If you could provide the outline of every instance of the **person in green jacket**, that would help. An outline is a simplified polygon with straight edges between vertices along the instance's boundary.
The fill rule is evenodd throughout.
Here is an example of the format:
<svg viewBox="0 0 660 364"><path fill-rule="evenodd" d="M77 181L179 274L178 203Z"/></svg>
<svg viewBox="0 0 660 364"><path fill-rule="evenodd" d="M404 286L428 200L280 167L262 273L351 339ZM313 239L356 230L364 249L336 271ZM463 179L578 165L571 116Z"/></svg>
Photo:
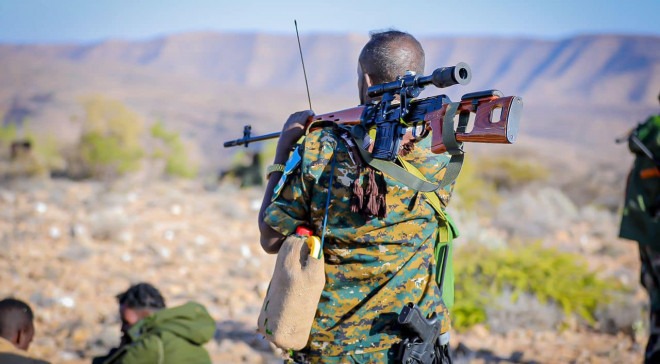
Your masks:
<svg viewBox="0 0 660 364"><path fill-rule="evenodd" d="M122 324L122 334L121 345L107 356L102 358L96 358L92 363L117 364L157 363L164 364L176 364L180 363L199 364L212 363L209 355L203 345L213 338L215 331L215 322L203 305L195 302L189 302L181 306L166 308L164 299L158 290L153 286L147 283L141 283L130 287L127 291L117 296Z"/></svg>

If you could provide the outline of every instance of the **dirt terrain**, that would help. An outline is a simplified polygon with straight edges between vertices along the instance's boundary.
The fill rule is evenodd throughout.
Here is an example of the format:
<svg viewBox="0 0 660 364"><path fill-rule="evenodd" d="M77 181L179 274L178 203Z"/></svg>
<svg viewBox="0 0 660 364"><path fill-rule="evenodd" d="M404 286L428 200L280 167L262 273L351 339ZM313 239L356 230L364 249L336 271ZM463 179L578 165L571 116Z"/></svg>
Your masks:
<svg viewBox="0 0 660 364"><path fill-rule="evenodd" d="M260 189L240 190L230 184L205 187L201 182L146 182L127 179L110 185L93 182L76 182L57 180L24 180L0 185L0 297L11 295L28 301L35 311L37 334L30 353L56 363L86 363L118 343L119 323L114 296L136 282L149 281L161 289L170 306L194 299L205 305L217 322L216 338L207 345L215 363L274 363L282 362L269 345L255 333L255 323L274 263L274 257L263 253L259 247L256 215L262 193ZM645 330L618 329L608 334L603 320L598 327L589 329L577 322L563 330L538 331L513 328L503 333L490 332L486 326L479 325L466 332L452 332L452 341L458 363L640 363L646 336ZM643 305L645 294L637 285L638 260L636 246L610 236L591 235L592 226L576 224L548 237L559 245L574 246L576 254L586 255L592 267L615 274L635 291L627 300L636 304L622 307L633 310ZM630 321L639 320L639 313L632 312ZM464 224L463 232L472 228Z"/></svg>

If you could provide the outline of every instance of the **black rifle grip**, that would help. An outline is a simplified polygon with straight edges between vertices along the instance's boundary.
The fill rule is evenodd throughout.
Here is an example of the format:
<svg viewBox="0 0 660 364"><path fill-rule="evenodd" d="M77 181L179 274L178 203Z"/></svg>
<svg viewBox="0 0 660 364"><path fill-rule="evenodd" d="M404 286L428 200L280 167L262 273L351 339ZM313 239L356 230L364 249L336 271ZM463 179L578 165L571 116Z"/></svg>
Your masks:
<svg viewBox="0 0 660 364"><path fill-rule="evenodd" d="M376 132L372 154L373 157L378 159L392 161L396 158L400 144L401 124L397 123L382 123L377 125Z"/></svg>

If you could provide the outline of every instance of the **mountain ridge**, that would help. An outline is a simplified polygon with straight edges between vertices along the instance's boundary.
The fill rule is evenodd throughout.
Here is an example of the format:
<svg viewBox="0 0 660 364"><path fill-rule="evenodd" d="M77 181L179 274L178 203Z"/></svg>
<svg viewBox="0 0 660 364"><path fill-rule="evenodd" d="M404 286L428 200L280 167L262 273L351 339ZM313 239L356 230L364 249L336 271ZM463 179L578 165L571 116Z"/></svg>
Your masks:
<svg viewBox="0 0 660 364"><path fill-rule="evenodd" d="M609 89L619 82L607 80L618 77L635 78L627 84L619 84L626 101L651 104L655 92L654 86L660 81L660 42L660 37L615 35L584 35L555 41L522 38L428 37L421 38L427 52L427 72L431 73L430 67L447 66L463 61L471 65L480 89L493 84L504 83L510 91L524 96L549 93L555 96L566 95L594 100L595 89ZM136 42L132 41L110 40L81 45L14 45L0 44L0 54L5 58L12 54L32 55L79 64L97 64L151 69L177 73L188 76L214 79L220 82L255 87L298 88L299 58L294 37L283 35L199 32L195 33L183 33ZM309 74L311 84L323 92L347 92L354 87L354 65L356 56L367 37L354 35L336 35L320 34L301 37L306 60L312 70ZM556 87L548 89L547 80L556 81ZM297 82L286 82L295 78Z"/></svg>
<svg viewBox="0 0 660 364"><path fill-rule="evenodd" d="M218 140L233 138L244 123L260 124L255 129L265 132L279 127L289 113L308 107L296 36L282 34L190 32L132 41L114 39L82 44L0 44L0 85L0 119L5 123L19 123L28 118L36 129L74 140L76 127L69 120L81 114L80 99L92 93L121 100L149 120L161 119L195 145L201 158L209 148L217 148ZM610 35L582 35L556 40L515 37L419 37L426 52L426 74L431 73L433 68L467 62L474 76L470 85L425 90L422 96L444 93L454 100L468 92L496 88L505 94L522 96L525 102L521 132L553 139L564 138L577 144L598 145L607 143L650 113L656 113L660 88L660 36ZM356 76L356 58L368 35L319 33L301 36L301 41L314 109L321 113L357 105Z"/></svg>

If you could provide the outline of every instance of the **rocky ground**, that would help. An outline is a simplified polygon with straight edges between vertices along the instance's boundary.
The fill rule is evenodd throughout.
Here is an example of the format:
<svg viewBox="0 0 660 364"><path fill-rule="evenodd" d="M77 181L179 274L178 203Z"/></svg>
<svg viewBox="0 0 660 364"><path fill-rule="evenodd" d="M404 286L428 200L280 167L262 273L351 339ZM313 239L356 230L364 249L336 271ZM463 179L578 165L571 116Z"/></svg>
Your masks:
<svg viewBox="0 0 660 364"><path fill-rule="evenodd" d="M274 257L263 253L259 247L256 215L262 193L259 189L240 190L228 184L207 189L198 182L139 182L126 180L112 185L90 182L41 180L37 181L16 181L0 186L0 297L13 296L28 301L36 312L37 336L30 351L33 355L57 363L88 363L93 356L102 354L118 343L119 323L114 296L135 282L148 281L160 288L171 306L193 299L205 305L217 322L216 338L207 346L215 363L271 363L282 362L270 346L255 333L256 320L274 263ZM576 324L562 331L534 331L520 328L497 334L480 325L466 332L452 332L452 343L461 362L488 363L640 363L645 339L645 330L595 330ZM610 272L622 270L621 279L634 288L633 302L643 302L645 298L636 281L638 266L636 246L613 239L594 239L588 234L586 240L580 240L578 253L587 255L591 265ZM554 237L560 242L575 239L581 229L588 233L589 226L575 226Z"/></svg>

